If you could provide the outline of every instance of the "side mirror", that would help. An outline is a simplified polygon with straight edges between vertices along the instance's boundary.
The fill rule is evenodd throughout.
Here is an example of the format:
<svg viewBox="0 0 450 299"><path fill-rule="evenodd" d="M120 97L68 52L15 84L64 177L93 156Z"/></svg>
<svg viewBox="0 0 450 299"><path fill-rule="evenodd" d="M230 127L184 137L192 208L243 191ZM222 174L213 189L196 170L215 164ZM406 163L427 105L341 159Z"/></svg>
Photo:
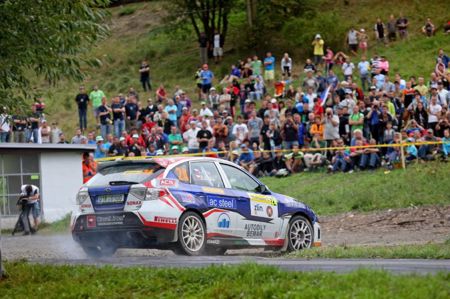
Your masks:
<svg viewBox="0 0 450 299"><path fill-rule="evenodd" d="M259 185L257 188L257 191L262 194L265 194L270 193L270 192L266 186L262 184L263 185Z"/></svg>

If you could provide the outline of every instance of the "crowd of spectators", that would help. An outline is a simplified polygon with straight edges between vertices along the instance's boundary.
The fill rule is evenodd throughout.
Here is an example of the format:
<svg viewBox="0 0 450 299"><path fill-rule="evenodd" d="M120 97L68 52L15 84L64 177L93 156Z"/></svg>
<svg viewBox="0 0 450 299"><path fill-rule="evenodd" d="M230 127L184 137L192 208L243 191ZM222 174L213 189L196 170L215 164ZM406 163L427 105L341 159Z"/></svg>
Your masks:
<svg viewBox="0 0 450 299"><path fill-rule="evenodd" d="M450 60L442 48L438 51L435 70L427 77L402 77L401 73L392 73L387 57L375 55L368 60L366 56L367 36L364 30L350 29L347 38L350 55L343 52L333 53L318 33L312 42L314 58L305 60L299 82L292 79L294 62L287 52L279 61L269 51L262 60L255 55L232 65L230 73L223 78L216 78L206 62L196 73L197 94L195 100L179 86L169 92L162 84L152 92L147 61L143 61L139 69L145 97L132 88L126 93L109 98L95 85L89 93L82 85L75 98L79 114L79 127L72 138L67 139L55 122L48 126L44 112L45 105L43 99L37 99L29 116L12 115L4 108L0 117L0 142L70 143L96 145L94 159L118 156L154 156L198 153L205 156L228 159L242 166L257 176L268 175L282 175L324 167L333 172L374 169L383 165L390 167L400 159L400 147L395 145L402 142L443 141L442 145L408 145L405 150L406 160L430 160L438 157L447 158L450 150ZM407 34L407 20L400 18L391 26L377 23L374 28L378 40L384 43L399 36L403 39ZM88 110L93 110L97 130L87 131ZM378 144L393 144L386 147L357 147ZM357 64L351 62L362 54ZM90 158L85 157L87 166ZM339 149L324 150L328 147ZM153 96L147 96L150 90Z"/></svg>

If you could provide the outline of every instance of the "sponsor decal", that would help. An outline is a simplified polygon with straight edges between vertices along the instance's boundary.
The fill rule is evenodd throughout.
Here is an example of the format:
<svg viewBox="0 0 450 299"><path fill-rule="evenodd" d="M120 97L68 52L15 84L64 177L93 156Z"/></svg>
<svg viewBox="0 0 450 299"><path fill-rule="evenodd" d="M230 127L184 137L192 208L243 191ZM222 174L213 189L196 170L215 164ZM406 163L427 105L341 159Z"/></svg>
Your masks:
<svg viewBox="0 0 450 299"><path fill-rule="evenodd" d="M253 237L251 238L258 237L262 237L262 235L266 228L266 225L264 224L245 224L246 236L247 237Z"/></svg>
<svg viewBox="0 0 450 299"><path fill-rule="evenodd" d="M178 186L178 180L174 179L170 179L164 178L159 180L159 187L173 188L177 188Z"/></svg>
<svg viewBox="0 0 450 299"><path fill-rule="evenodd" d="M254 215L259 216L257 215L262 215L262 214L264 210L261 204L255 204L253 209L254 213Z"/></svg>
<svg viewBox="0 0 450 299"><path fill-rule="evenodd" d="M220 241L218 240L208 239L207 242L207 244L219 245L220 243Z"/></svg>
<svg viewBox="0 0 450 299"><path fill-rule="evenodd" d="M127 201L127 205L131 206L140 205L142 204L141 201L129 201L131 200Z"/></svg>
<svg viewBox="0 0 450 299"><path fill-rule="evenodd" d="M195 197L190 193L181 193L179 197L180 197L181 201L185 203L195 203L196 201L195 202Z"/></svg>
<svg viewBox="0 0 450 299"><path fill-rule="evenodd" d="M271 206L267 206L266 209L266 213L269 218L271 218L273 214L273 208Z"/></svg>
<svg viewBox="0 0 450 299"><path fill-rule="evenodd" d="M177 218L167 217L155 216L154 219L154 221L158 223L175 224L177 223Z"/></svg>
<svg viewBox="0 0 450 299"><path fill-rule="evenodd" d="M231 223L229 215L225 213L223 213L219 215L217 223L218 228L226 229L230 228L230 223Z"/></svg>
<svg viewBox="0 0 450 299"><path fill-rule="evenodd" d="M209 207L213 207L225 209L236 209L236 202L234 199L228 198L212 197L208 197L207 202L207 203Z"/></svg>
<svg viewBox="0 0 450 299"><path fill-rule="evenodd" d="M251 201L261 203L270 205L275 206L277 205L277 201L276 198L270 195L265 195L253 193L248 193L249 197Z"/></svg>
<svg viewBox="0 0 450 299"><path fill-rule="evenodd" d="M272 196L268 195L264 195L252 193L248 193L250 200L250 211L252 216L267 218L273 219L274 215L277 215L278 211L277 200Z"/></svg>
<svg viewBox="0 0 450 299"><path fill-rule="evenodd" d="M225 194L225 191L224 190L220 188L206 187L202 187L202 191L203 191L207 193L224 194Z"/></svg>

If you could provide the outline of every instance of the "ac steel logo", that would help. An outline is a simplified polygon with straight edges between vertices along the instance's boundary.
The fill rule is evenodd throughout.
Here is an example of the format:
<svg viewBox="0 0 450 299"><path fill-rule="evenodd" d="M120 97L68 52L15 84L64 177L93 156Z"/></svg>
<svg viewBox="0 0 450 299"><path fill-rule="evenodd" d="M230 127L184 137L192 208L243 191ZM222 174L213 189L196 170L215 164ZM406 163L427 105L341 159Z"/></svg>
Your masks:
<svg viewBox="0 0 450 299"><path fill-rule="evenodd" d="M223 213L221 214L220 214L217 222L217 226L220 228L229 228L230 226L230 218L227 213Z"/></svg>

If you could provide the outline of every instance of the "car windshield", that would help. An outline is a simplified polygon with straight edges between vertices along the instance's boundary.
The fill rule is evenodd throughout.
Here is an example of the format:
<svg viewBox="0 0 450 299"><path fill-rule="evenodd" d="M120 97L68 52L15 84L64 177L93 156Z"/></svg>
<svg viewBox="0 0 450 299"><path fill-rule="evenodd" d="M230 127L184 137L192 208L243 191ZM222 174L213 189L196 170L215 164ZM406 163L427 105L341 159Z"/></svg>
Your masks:
<svg viewBox="0 0 450 299"><path fill-rule="evenodd" d="M99 186L119 184L132 184L141 183L145 181L151 180L164 170L162 166L156 163L128 163L126 164L115 164L101 168L97 174L85 185L90 186Z"/></svg>

